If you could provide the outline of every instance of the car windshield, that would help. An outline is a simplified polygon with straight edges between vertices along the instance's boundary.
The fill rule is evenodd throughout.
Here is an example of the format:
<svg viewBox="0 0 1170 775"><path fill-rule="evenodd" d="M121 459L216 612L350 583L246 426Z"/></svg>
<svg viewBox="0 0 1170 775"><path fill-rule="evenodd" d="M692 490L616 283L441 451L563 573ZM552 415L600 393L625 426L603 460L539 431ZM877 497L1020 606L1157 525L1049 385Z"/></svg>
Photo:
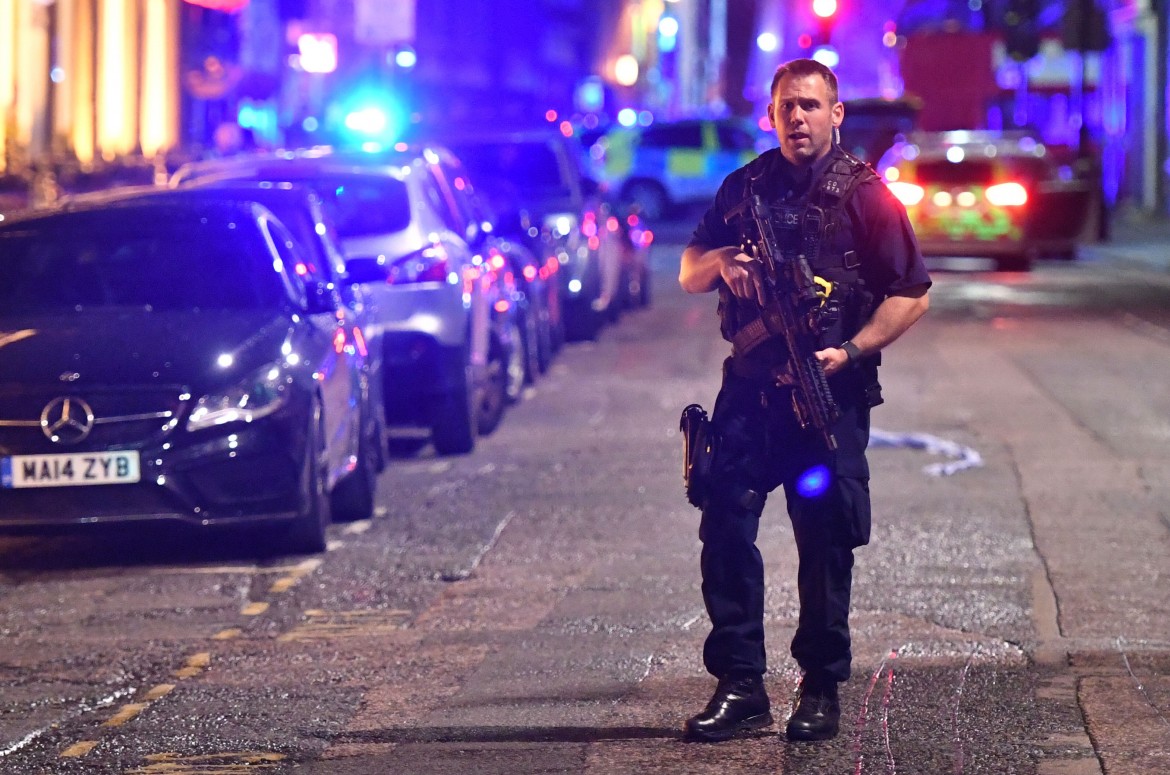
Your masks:
<svg viewBox="0 0 1170 775"><path fill-rule="evenodd" d="M453 146L454 151L475 179L477 188L498 199L520 198L523 202L526 198L550 194L565 195L567 189L556 154L549 145L541 143L473 143Z"/></svg>
<svg viewBox="0 0 1170 775"><path fill-rule="evenodd" d="M14 226L0 233L0 315L13 311L54 311L119 307L138 307L157 310L278 308L286 298L279 273L274 271L272 255L257 230L243 229L229 218L174 217L178 211L168 208L165 219L153 212L98 213L76 214Z"/></svg>
<svg viewBox="0 0 1170 775"><path fill-rule="evenodd" d="M945 185L989 185L995 182L995 167L992 162L979 160L966 160L961 163L954 163L948 160L926 161L919 160L915 169L915 175L918 182L924 184Z"/></svg>
<svg viewBox="0 0 1170 775"><path fill-rule="evenodd" d="M1042 158L1021 156L1003 158L996 160L967 158L957 163L942 159L934 160L918 160L914 173L919 183L931 185L950 186L970 185L986 186L1011 180L1024 183L1029 183L1051 177L1049 162Z"/></svg>
<svg viewBox="0 0 1170 775"><path fill-rule="evenodd" d="M405 229L411 222L411 211L408 190L404 182L392 177L354 176L350 177L331 177L315 184L339 236L344 239L394 233Z"/></svg>

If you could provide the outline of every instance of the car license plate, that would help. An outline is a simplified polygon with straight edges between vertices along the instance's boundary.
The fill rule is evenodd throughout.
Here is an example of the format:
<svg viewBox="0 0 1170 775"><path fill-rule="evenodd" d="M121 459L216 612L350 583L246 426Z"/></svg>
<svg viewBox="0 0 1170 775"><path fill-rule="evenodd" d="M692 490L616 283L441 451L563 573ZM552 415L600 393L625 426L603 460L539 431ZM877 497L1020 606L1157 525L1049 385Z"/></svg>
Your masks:
<svg viewBox="0 0 1170 775"><path fill-rule="evenodd" d="M9 488L53 487L137 483L140 479L140 463L138 450L116 452L22 455L0 458L0 487Z"/></svg>

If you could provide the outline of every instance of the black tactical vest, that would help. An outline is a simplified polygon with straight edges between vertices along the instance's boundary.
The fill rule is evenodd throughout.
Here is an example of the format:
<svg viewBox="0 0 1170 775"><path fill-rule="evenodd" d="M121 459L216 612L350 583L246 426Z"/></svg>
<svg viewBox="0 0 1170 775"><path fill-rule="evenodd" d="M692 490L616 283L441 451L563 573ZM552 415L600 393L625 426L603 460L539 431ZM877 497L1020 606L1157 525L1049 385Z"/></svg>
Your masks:
<svg viewBox="0 0 1170 775"><path fill-rule="evenodd" d="M803 254L816 277L833 284L822 308L821 347L838 346L856 333L871 315L878 301L866 289L860 274L860 259L846 205L859 184L878 180L876 173L860 159L834 146L827 166L803 196L782 202L764 179L749 180L746 187L769 203L775 214L773 229L784 255ZM721 285L719 309L722 336L734 344L737 334L760 317L760 309L756 302L737 298ZM775 364L788 356L781 340L777 339L755 348L746 358L736 357L747 371ZM868 375L866 388L871 405L880 402L876 376L878 357L872 356L858 366ZM748 176L761 173L748 167Z"/></svg>

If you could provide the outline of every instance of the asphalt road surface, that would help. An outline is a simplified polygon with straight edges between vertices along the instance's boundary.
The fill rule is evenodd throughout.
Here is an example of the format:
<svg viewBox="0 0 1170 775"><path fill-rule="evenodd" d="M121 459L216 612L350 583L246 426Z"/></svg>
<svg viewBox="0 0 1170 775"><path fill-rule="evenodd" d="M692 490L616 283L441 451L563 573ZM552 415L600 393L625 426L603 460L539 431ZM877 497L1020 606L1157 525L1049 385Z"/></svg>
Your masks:
<svg viewBox="0 0 1170 775"><path fill-rule="evenodd" d="M437 459L427 446L394 459L380 478L376 519L332 528L330 550L319 556L257 558L250 543L229 535L206 539L164 530L0 539L0 773L324 773L789 773L795 775L1149 775L1170 770L1170 275L1159 265L1114 261L1104 251L1016 276L940 266L929 316L885 354L885 404L874 411L874 542L858 552L854 600L854 677L843 688L842 734L825 744L788 744L780 734L799 675L786 649L796 622L795 551L782 504L769 505L759 539L768 569L768 687L779 724L757 735L714 746L682 742L681 723L705 704L715 684L700 665L706 619L699 591L697 513L683 499L677 415L687 402L713 403L726 346L718 339L714 296L688 297L676 288L678 234L664 233L655 247L654 305L603 331L596 342L568 345L551 371L470 456Z"/></svg>

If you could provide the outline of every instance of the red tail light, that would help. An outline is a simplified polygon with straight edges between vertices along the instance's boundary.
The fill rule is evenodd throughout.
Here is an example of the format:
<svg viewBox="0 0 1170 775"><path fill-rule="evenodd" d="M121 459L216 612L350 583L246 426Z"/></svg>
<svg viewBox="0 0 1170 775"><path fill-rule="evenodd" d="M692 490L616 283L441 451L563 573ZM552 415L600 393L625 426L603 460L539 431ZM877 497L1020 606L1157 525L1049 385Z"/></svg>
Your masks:
<svg viewBox="0 0 1170 775"><path fill-rule="evenodd" d="M434 245L396 260L390 265L387 280L391 284L400 284L430 282L444 282L448 280L448 257L445 249L440 245Z"/></svg>
<svg viewBox="0 0 1170 775"><path fill-rule="evenodd" d="M355 326L353 330L354 341L359 353L365 358L368 354L368 349L366 345L365 339L360 328Z"/></svg>
<svg viewBox="0 0 1170 775"><path fill-rule="evenodd" d="M923 199L925 192L922 187L912 183L901 181L889 181L886 184L890 191L907 207L911 207L916 205Z"/></svg>
<svg viewBox="0 0 1170 775"><path fill-rule="evenodd" d="M1027 190L1019 183L1013 181L994 185L986 189L985 195L989 203L998 207L1015 206L1021 206L1027 203L1028 197Z"/></svg>

